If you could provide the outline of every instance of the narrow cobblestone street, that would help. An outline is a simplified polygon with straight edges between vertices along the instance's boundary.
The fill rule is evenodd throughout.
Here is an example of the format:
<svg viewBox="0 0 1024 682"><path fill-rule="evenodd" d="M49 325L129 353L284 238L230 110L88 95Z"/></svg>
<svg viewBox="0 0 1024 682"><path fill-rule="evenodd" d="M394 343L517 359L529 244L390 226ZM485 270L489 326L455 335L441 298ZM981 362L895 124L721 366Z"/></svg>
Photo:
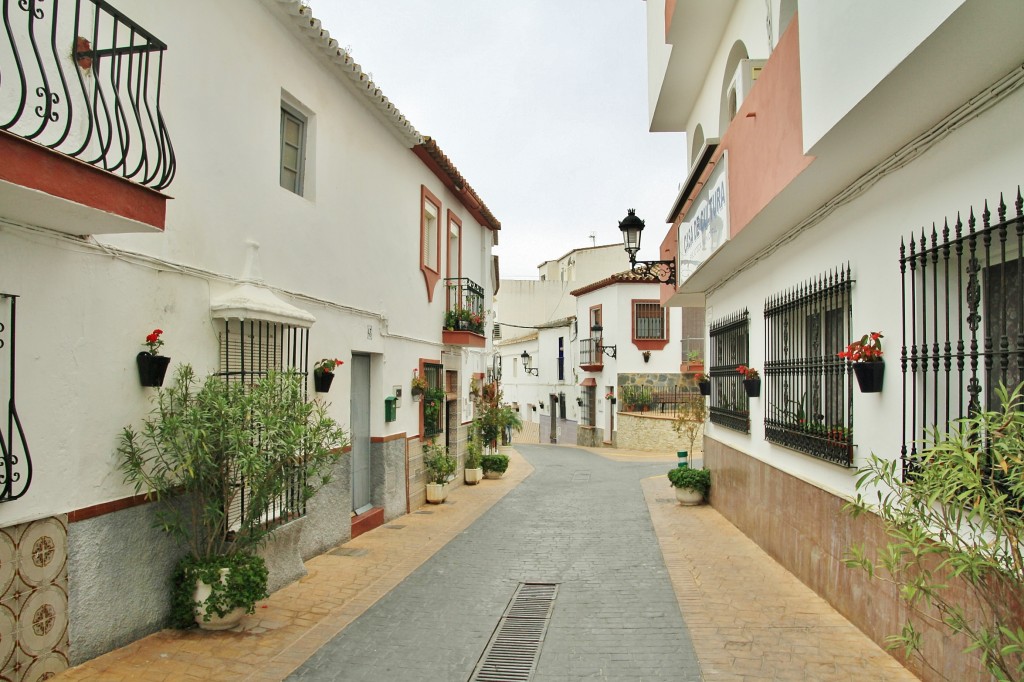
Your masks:
<svg viewBox="0 0 1024 682"><path fill-rule="evenodd" d="M544 682L578 679L645 680L699 680L698 663L674 595L642 495L640 480L664 472L665 464L615 462L572 448L520 445L520 451L535 468L534 474L306 663L289 680L419 680L427 675L442 680L468 680L518 583L556 583L560 587L533 680Z"/></svg>
<svg viewBox="0 0 1024 682"><path fill-rule="evenodd" d="M916 678L709 506L680 509L663 474L676 459L667 454L540 445L517 445L505 477L455 489L443 506L428 505L305 563L310 575L273 594L235 630L217 633L164 630L66 671L60 679L117 682L367 680L377 682L430 679L460 682L468 680L519 581L557 582L559 589L533 681L554 682L589 679L706 681L783 680L912 680Z"/></svg>

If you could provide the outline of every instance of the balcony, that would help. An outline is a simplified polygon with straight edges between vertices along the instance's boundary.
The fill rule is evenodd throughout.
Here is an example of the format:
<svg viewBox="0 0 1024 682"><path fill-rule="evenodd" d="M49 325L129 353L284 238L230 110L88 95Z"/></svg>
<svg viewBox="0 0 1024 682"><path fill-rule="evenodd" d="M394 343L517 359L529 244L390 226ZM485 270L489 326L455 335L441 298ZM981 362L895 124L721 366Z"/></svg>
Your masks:
<svg viewBox="0 0 1024 682"><path fill-rule="evenodd" d="M589 372L599 372L603 370L603 362L602 341L602 337L594 337L580 340L580 365L583 370Z"/></svg>
<svg viewBox="0 0 1024 682"><path fill-rule="evenodd" d="M446 345L464 346L482 348L487 344L484 329L485 316L483 287L468 278L447 278L444 283L447 294L447 305L442 340Z"/></svg>
<svg viewBox="0 0 1024 682"><path fill-rule="evenodd" d="M162 231L167 197L159 192L170 184L175 174L175 157L160 107L163 60L166 45L104 0L26 0L3 3L0 11L7 39L0 42L0 159L0 203L5 218L73 234Z"/></svg>

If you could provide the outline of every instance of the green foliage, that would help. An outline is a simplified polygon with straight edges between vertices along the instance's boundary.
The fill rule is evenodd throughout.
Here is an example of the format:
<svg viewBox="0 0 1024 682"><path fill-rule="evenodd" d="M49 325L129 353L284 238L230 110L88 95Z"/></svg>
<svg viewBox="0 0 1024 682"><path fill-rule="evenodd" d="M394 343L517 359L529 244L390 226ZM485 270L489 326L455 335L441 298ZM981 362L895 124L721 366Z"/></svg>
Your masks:
<svg viewBox="0 0 1024 682"><path fill-rule="evenodd" d="M912 620L943 625L968 640L967 652L975 652L987 670L998 680L1024 680L1024 514L1024 399L1019 385L1010 395L1002 385L996 390L1003 405L1000 411L984 412L952 423L948 434L935 433L934 444L908 459L906 476L901 475L901 462L873 456L858 473L857 499L847 507L855 516L871 509L880 517L891 539L886 548L872 558L859 546L849 548L846 565L861 568L874 577L895 583L911 614L900 634L889 636L891 648L902 647L907 655L921 655L921 634Z"/></svg>
<svg viewBox="0 0 1024 682"><path fill-rule="evenodd" d="M476 420L482 440L486 444L491 446L495 445L500 435L503 443L507 444L504 435L507 430L516 432L521 431L523 424L518 412L509 405L496 403L491 405L485 405Z"/></svg>
<svg viewBox="0 0 1024 682"><path fill-rule="evenodd" d="M448 330L458 330L462 329L482 335L484 334L484 316L469 309L465 308L456 308L447 311L445 318L444 328Z"/></svg>
<svg viewBox="0 0 1024 682"><path fill-rule="evenodd" d="M433 443L427 443L423 445L424 465L426 470L428 483L445 484L453 477L457 469L457 461L449 455L447 447Z"/></svg>
<svg viewBox="0 0 1024 682"><path fill-rule="evenodd" d="M704 397L698 394L686 396L680 404L678 413L672 424L674 429L688 445L688 450L692 453L696 440L702 435L705 421L707 417L707 410Z"/></svg>
<svg viewBox="0 0 1024 682"><path fill-rule="evenodd" d="M479 432L478 422L474 420L470 426L469 431L469 439L467 442L467 452L465 460L465 468L470 469L476 469L481 467L481 463L483 452L483 444L482 437Z"/></svg>
<svg viewBox="0 0 1024 682"><path fill-rule="evenodd" d="M258 556L243 553L209 559L198 559L187 555L178 565L172 578L172 626L179 628L188 628L194 626L197 606L205 606L204 620L209 622L213 613L222 618L236 607L245 608L247 613L253 613L257 601L268 597L267 587L268 573L264 560ZM194 601L194 593L197 579L211 586L211 594L202 602ZM223 581L221 579L221 569L229 569Z"/></svg>
<svg viewBox="0 0 1024 682"><path fill-rule="evenodd" d="M706 469L675 468L668 471L667 476L672 486L678 488L685 488L693 490L707 496L710 489L711 482L710 471Z"/></svg>
<svg viewBox="0 0 1024 682"><path fill-rule="evenodd" d="M125 482L134 485L136 492L147 492L159 505L157 524L186 548L195 560L256 551L277 525L263 523L266 510L297 480L303 482L294 510L283 510L284 514L296 512L321 486L329 482L329 472L347 441L344 431L327 415L325 403L304 400L303 376L295 372L271 373L250 387L211 374L201 386L189 364L177 367L173 386L159 390L155 406L138 431L129 425L122 430L118 453ZM229 526L228 510L239 507L239 479L245 479L247 497L243 515Z"/></svg>
<svg viewBox="0 0 1024 682"><path fill-rule="evenodd" d="M625 405L625 410L629 411L637 409L645 410L653 404L653 390L651 387L632 385L625 385L620 388L620 397Z"/></svg>
<svg viewBox="0 0 1024 682"><path fill-rule="evenodd" d="M510 461L508 455L498 454L493 454L489 455L483 455L481 465L485 473L488 472L494 472L502 474L507 470Z"/></svg>

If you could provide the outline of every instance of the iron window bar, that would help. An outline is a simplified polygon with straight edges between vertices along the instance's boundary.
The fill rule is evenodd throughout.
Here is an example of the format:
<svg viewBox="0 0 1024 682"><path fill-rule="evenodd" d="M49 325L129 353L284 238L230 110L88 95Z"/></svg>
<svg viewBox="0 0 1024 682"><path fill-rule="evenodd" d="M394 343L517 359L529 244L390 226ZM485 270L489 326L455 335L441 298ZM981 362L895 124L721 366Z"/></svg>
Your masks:
<svg viewBox="0 0 1024 682"><path fill-rule="evenodd" d="M735 430L750 433L749 400L743 388L742 377L737 371L738 366L749 364L749 314L747 308L713 321L709 326L710 352L708 373L711 381L711 393L708 399L708 413L710 422Z"/></svg>
<svg viewBox="0 0 1024 682"><path fill-rule="evenodd" d="M16 317L17 295L0 292L0 301L9 302L9 311L8 324L0 323L0 350L9 345L6 431L0 427L0 456L2 456L2 470L0 470L0 502L7 502L19 499L26 494L31 484L33 469L32 461L26 434L16 408ZM19 445L22 455L18 455L15 448ZM7 332L6 343L2 335Z"/></svg>
<svg viewBox="0 0 1024 682"><path fill-rule="evenodd" d="M172 183L176 168L175 156L161 108L163 55L168 46L104 0L20 0L1 4L2 22L8 40L0 41L0 64L7 65L7 70L0 69L0 129L17 136L159 191Z"/></svg>
<svg viewBox="0 0 1024 682"><path fill-rule="evenodd" d="M766 440L845 467L853 466L853 435L852 366L837 355L845 346L850 334L852 311L850 292L854 281L848 264L767 298L765 305L765 356L764 373L766 382L765 433Z"/></svg>
<svg viewBox="0 0 1024 682"><path fill-rule="evenodd" d="M922 447L937 443L952 421L999 408L995 388L1001 383L1013 389L1024 377L1024 201L1019 185L1011 217L1001 193L994 224L987 200L982 211L980 228L972 206L965 227L959 213L952 227L947 217L940 232L934 224L929 235L924 230L901 241L900 258L903 337L900 358L903 380L903 420L901 453L905 468Z"/></svg>
<svg viewBox="0 0 1024 682"><path fill-rule="evenodd" d="M424 436L429 438L443 433L443 416L446 399L443 384L443 365L425 362L424 367L424 376L427 381L428 387L421 402L424 416Z"/></svg>
<svg viewBox="0 0 1024 682"><path fill-rule="evenodd" d="M272 372L295 370L304 377L308 376L309 329L261 320L225 320L220 335L220 368L218 374L227 382L238 382L245 386L251 385ZM284 474L287 478L287 485L281 494L267 502L266 508L259 513L259 522L267 526L277 525L305 515L307 510L304 498L306 453L302 452L298 463L287 468ZM229 528L248 516L251 494L245 477L234 471L234 486L238 489L237 504L226 510ZM309 397L305 379L303 385L303 399Z"/></svg>

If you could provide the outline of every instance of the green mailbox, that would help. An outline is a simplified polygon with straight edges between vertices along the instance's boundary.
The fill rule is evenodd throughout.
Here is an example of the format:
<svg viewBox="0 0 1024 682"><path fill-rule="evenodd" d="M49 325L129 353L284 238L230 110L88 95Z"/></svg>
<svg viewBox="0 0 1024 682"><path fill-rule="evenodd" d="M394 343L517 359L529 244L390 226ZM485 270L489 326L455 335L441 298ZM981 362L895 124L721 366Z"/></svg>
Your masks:
<svg viewBox="0 0 1024 682"><path fill-rule="evenodd" d="M393 422L397 420L397 398L394 396L389 396L385 398L385 422Z"/></svg>

